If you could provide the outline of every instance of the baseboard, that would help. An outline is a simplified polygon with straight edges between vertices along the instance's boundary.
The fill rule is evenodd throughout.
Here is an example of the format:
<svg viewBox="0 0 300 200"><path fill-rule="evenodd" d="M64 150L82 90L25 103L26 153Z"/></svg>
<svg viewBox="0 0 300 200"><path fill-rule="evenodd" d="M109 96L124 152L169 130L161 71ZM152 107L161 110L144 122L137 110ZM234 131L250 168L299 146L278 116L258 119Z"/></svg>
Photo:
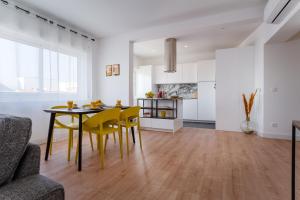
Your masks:
<svg viewBox="0 0 300 200"><path fill-rule="evenodd" d="M155 131L159 132L174 133L178 130L176 130L175 132L172 131L174 130L166 129L159 129L155 128L141 127L142 130Z"/></svg>
<svg viewBox="0 0 300 200"><path fill-rule="evenodd" d="M287 140L291 140L292 138L292 133L286 134L274 134L268 133L267 133L260 134L261 137L270 139L274 139ZM296 136L296 140L299 141L300 141L300 136Z"/></svg>
<svg viewBox="0 0 300 200"><path fill-rule="evenodd" d="M183 122L188 122L201 123L211 124L215 124L215 121L211 121L199 120L193 120L183 119Z"/></svg>

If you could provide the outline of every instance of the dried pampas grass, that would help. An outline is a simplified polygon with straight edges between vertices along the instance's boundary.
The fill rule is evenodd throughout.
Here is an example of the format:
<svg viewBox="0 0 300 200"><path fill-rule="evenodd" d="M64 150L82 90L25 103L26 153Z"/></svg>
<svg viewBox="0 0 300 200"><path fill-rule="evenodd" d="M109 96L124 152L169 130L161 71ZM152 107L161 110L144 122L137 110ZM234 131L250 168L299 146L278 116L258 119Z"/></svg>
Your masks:
<svg viewBox="0 0 300 200"><path fill-rule="evenodd" d="M245 94L242 94L243 101L245 112L247 122L248 121L250 121L250 116L251 112L254 102L255 97L257 92L257 89L255 92L250 94L249 102L247 99Z"/></svg>

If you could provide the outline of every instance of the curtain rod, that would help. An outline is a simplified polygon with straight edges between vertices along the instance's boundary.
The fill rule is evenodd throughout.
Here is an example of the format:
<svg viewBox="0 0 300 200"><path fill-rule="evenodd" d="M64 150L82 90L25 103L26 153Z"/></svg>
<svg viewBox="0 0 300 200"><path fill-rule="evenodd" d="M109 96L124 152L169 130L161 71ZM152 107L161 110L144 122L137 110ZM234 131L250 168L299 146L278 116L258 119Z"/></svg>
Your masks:
<svg viewBox="0 0 300 200"><path fill-rule="evenodd" d="M55 23L56 24L58 28L65 29L65 30L67 29L66 26L60 24L55 22L54 20L45 18L38 14L32 14L34 13L30 11L21 7L18 5L13 5L12 3L5 0L0 0L5 6L9 6L11 4L15 9L23 12L29 15L31 14L37 18L42 20L46 23L48 23L52 25ZM95 39L91 37L86 36L88 35L82 34L80 33L79 35L84 38L89 39L94 42L95 42ZM74 34L78 34L79 32L75 30L68 28L69 31Z"/></svg>

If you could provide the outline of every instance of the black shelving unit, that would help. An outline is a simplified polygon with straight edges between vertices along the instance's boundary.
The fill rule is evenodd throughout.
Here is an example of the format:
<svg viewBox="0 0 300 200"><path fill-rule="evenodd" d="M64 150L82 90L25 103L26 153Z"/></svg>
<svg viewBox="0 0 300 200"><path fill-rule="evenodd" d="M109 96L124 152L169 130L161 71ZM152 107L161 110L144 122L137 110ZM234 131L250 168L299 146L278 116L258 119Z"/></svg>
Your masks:
<svg viewBox="0 0 300 200"><path fill-rule="evenodd" d="M137 101L137 105L141 107L143 115L142 118L150 118L169 119L175 119L177 118L178 110L178 99L176 98L138 98ZM172 117L164 117L164 118L159 116L159 111L172 111ZM171 101L172 103L172 107L161 107L159 103L161 101ZM150 111L150 116L145 116L145 111L148 110ZM145 102L150 102L148 103Z"/></svg>

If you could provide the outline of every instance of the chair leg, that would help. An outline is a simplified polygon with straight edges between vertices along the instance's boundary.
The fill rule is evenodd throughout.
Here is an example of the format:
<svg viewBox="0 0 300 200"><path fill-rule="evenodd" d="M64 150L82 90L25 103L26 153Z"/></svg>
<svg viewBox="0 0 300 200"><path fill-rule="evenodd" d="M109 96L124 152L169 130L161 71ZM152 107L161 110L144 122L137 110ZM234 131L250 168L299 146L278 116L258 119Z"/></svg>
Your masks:
<svg viewBox="0 0 300 200"><path fill-rule="evenodd" d="M94 151L93 142L92 134L93 133L89 132L90 143L91 145L92 151Z"/></svg>
<svg viewBox="0 0 300 200"><path fill-rule="evenodd" d="M69 162L70 160L71 155L69 154L71 154L72 142L73 134L73 130L71 129L69 129L68 144L68 158L67 158Z"/></svg>
<svg viewBox="0 0 300 200"><path fill-rule="evenodd" d="M138 124L138 128L137 126L139 137L140 147L142 151L142 139L141 135L140 124Z"/></svg>
<svg viewBox="0 0 300 200"><path fill-rule="evenodd" d="M74 146L73 143L74 139L73 141L74 134L73 136L73 132L72 130L71 137L71 148L75 147Z"/></svg>
<svg viewBox="0 0 300 200"><path fill-rule="evenodd" d="M127 151L127 155L129 155L129 138L128 133L128 129L126 126L126 141Z"/></svg>
<svg viewBox="0 0 300 200"><path fill-rule="evenodd" d="M122 160L123 158L123 143L122 134L122 130L120 129L118 133L119 137L120 154Z"/></svg>
<svg viewBox="0 0 300 200"><path fill-rule="evenodd" d="M100 147L99 151L100 159L100 164L102 170L104 167L104 155L103 140L103 135L100 135Z"/></svg>
<svg viewBox="0 0 300 200"><path fill-rule="evenodd" d="M105 135L104 149L104 153L106 153L106 148L109 137L109 135Z"/></svg>
<svg viewBox="0 0 300 200"><path fill-rule="evenodd" d="M113 137L115 145L116 143L116 139L115 132L113 132Z"/></svg>
<svg viewBox="0 0 300 200"><path fill-rule="evenodd" d="M101 135L97 134L97 148L99 151L100 147L100 136Z"/></svg>

